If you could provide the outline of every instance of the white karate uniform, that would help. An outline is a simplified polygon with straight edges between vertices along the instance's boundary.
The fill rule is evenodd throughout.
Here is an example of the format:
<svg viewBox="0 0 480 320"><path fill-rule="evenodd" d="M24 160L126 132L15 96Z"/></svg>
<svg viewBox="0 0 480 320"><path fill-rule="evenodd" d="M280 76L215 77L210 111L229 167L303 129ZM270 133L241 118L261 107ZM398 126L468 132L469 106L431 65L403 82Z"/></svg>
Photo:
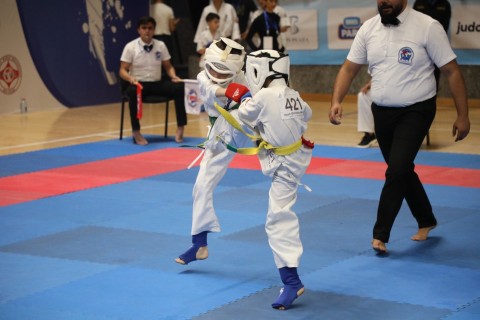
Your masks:
<svg viewBox="0 0 480 320"><path fill-rule="evenodd" d="M200 94L206 111L210 117L218 117L209 134L207 141L204 142L205 151L193 190L192 236L204 231L217 232L221 231L220 225L213 206L213 194L216 187L225 174L229 165L235 154L234 152L228 150L225 144L222 140L237 148L244 147L251 143L249 138L242 133L232 127L214 107L214 101L221 101L225 105L228 99L226 98L216 98L215 93L220 86L209 79L205 71L201 71L196 77L199 82ZM232 81L246 86L246 82L243 73L239 73ZM237 110L229 111L238 121Z"/></svg>
<svg viewBox="0 0 480 320"><path fill-rule="evenodd" d="M269 203L266 224L266 230L277 268L290 267L298 267L303 250L302 244L300 239L298 218L292 208L296 202L298 185L311 160L312 154L312 149L303 146L298 150L288 155L280 156L264 149L259 154L262 170L265 175L272 177L272 182L269 194ZM264 140L274 146L287 146L300 140L307 128L307 121L311 118L312 112L308 104L299 97L298 92L286 86L283 80L274 80L268 88L263 88L250 99L246 99L241 105L238 112L239 118L250 127L255 128Z"/></svg>

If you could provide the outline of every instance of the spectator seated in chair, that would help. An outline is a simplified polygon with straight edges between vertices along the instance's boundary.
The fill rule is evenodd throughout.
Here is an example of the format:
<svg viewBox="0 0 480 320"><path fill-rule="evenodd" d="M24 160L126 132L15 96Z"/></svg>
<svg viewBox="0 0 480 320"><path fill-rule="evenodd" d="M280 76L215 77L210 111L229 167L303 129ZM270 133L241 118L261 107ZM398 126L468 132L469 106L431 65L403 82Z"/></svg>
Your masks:
<svg viewBox="0 0 480 320"><path fill-rule="evenodd" d="M153 33L157 22L151 17L141 17L137 25L137 30L140 37L128 43L125 47L122 54L119 76L130 84L126 90L126 94L129 98L129 104L131 124L133 133L133 143L140 145L145 145L149 143L140 132L140 123L137 117L137 83L143 87L142 96L145 100L148 96L164 96L168 98L172 98L175 102L177 129L175 139L177 143L183 142L184 127L187 123L187 119L184 102L184 85L181 80L177 75L175 69L171 63L169 51L163 42L158 40L153 39ZM164 68L170 80L162 79L162 68Z"/></svg>

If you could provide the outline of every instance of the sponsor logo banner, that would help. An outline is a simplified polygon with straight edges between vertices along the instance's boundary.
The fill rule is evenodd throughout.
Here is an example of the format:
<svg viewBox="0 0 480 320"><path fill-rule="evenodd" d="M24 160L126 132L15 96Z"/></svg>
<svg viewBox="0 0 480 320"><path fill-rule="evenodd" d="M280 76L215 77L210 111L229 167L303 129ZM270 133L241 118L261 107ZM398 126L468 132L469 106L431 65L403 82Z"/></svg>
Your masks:
<svg viewBox="0 0 480 320"><path fill-rule="evenodd" d="M291 26L286 33L286 48L289 50L317 50L319 46L318 43L318 23L317 10L289 10L288 14Z"/></svg>
<svg viewBox="0 0 480 320"><path fill-rule="evenodd" d="M377 12L375 8L358 7L360 8L337 8L328 10L328 48L332 50L338 50L349 49L351 46L356 34L364 22L370 18L376 15Z"/></svg>
<svg viewBox="0 0 480 320"><path fill-rule="evenodd" d="M452 16L450 26L451 43L453 48L464 49L480 49L480 5L465 5L461 6L452 7Z"/></svg>

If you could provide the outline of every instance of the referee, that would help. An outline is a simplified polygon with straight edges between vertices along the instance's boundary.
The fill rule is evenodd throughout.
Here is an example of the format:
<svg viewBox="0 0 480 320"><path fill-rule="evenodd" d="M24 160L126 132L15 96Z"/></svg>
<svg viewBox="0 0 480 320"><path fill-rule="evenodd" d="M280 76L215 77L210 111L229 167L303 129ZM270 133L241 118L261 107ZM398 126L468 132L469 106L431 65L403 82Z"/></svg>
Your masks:
<svg viewBox="0 0 480 320"><path fill-rule="evenodd" d="M391 230L404 198L418 224L418 231L411 239L417 241L426 240L429 233L437 224L429 199L415 170L414 160L436 114L436 83L434 75L434 65L438 66L447 80L457 111L457 117L453 124L452 133L456 141L462 140L468 135L470 128L465 82L446 34L441 24L432 18L407 6L407 0L377 0L379 14L365 22L358 31L346 60L339 71L334 86L329 117L331 124L340 125L342 114L342 102L353 80L363 65L367 64L372 79L371 92L375 132L381 152L388 166L379 202L376 222L373 229L372 248L380 253L386 253Z"/></svg>

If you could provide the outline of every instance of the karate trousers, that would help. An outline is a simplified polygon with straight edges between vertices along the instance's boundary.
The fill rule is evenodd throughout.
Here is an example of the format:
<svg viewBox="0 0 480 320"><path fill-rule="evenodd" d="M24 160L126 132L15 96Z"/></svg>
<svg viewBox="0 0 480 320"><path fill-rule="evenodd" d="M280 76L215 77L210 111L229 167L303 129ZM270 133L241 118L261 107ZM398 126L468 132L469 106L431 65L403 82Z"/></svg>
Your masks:
<svg viewBox="0 0 480 320"><path fill-rule="evenodd" d="M218 117L209 133L208 140L204 143L205 151L196 180L193 190L192 228L190 234L195 235L204 231L215 232L220 232L221 230L218 218L215 212L213 201L213 194L216 187L227 171L229 165L235 155L235 153L227 149L225 142L237 148L245 147L251 141L248 137L231 126L223 117ZM229 113L238 120L237 110L233 110Z"/></svg>

